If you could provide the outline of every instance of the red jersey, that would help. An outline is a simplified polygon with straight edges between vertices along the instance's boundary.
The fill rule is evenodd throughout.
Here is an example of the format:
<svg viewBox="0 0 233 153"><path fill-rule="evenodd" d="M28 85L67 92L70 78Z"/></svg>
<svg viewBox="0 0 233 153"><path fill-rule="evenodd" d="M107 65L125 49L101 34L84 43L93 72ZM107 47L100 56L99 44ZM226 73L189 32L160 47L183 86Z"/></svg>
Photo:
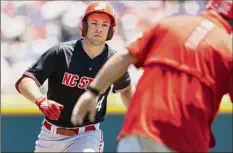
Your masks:
<svg viewBox="0 0 233 153"><path fill-rule="evenodd" d="M178 152L205 152L215 145L215 141L211 129L212 124L219 109L220 101L224 94L230 93L231 99L233 98L232 83L232 39L229 34L232 28L224 19L215 12L211 11L205 11L201 16L174 16L165 18L159 21L150 31L134 42L128 48L129 52L134 55L137 59L136 67L144 67L144 72L138 83L135 95L133 97L128 110L126 114L122 129L118 137L118 139L130 134L138 134L152 139Z"/></svg>

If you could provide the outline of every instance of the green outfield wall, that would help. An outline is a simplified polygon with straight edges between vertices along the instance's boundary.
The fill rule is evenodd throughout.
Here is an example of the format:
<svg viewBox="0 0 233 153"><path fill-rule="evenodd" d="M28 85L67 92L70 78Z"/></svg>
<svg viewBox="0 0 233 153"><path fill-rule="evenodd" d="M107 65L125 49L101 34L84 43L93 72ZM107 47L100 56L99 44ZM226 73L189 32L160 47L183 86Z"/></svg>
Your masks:
<svg viewBox="0 0 233 153"><path fill-rule="evenodd" d="M35 105L19 95L3 96L2 94L1 99L1 152L34 152L34 145L41 128L41 124L43 117L41 113ZM104 152L115 152L117 144L116 143L116 137L120 129L124 116L125 109L121 102L119 95L113 94L115 95L110 95L108 101L107 114L105 122L101 124L101 128L104 132L104 136L105 142ZM219 113L213 126L213 130L216 137L217 142L217 146L211 150L214 152L232 152L232 104L230 101L229 96L225 96L222 100L222 104L220 108Z"/></svg>
<svg viewBox="0 0 233 153"><path fill-rule="evenodd" d="M33 152L34 148L34 144L40 131L42 119L44 118L40 115L2 115L1 120L1 152ZM218 115L216 120L213 126L214 133L216 137L217 141L217 147L213 148L212 152L232 152L232 113L222 113ZM122 123L123 119L123 114L109 114L106 118L105 122L101 124L101 128L104 132L104 137L105 141L104 152L115 152L117 144L116 143L116 137L118 133Z"/></svg>

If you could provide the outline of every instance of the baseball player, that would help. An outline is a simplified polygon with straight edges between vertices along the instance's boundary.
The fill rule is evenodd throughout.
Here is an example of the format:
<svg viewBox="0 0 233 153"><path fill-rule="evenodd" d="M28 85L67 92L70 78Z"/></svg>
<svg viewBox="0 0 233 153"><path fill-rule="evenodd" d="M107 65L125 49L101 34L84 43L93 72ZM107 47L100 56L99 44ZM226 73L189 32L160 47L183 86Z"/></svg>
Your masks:
<svg viewBox="0 0 233 153"><path fill-rule="evenodd" d="M127 47L127 52L115 54L103 67L90 86L91 90L86 91L79 99L73 111L72 122L75 124L83 123L81 119L87 112L95 112L95 109L85 109L95 104L95 100L98 94L93 93L92 90L99 91L104 87L115 80L125 72L130 64L144 68L144 72L138 83L135 94L132 99L124 120L123 126L118 137L119 142L118 147L118 152L169 152L173 151L178 152L208 152L211 148L215 146L215 140L211 128L214 120L218 112L221 99L224 95L229 93L232 101L233 99L232 79L233 71L232 48L232 39L229 34L232 32L233 6L232 1L222 0L211 0L206 9L200 15L192 16L186 15L169 17L162 19L141 37Z"/></svg>
<svg viewBox="0 0 233 153"><path fill-rule="evenodd" d="M82 125L74 126L70 121L72 110L77 100L85 91L93 80L97 73L103 65L115 52L115 51L106 44L105 41L110 40L113 36L116 25L116 21L113 8L108 3L100 2L93 2L88 5L82 18L81 33L83 37L82 39L61 43L52 47L43 54L36 63L26 70L26 71L16 83L16 89L25 97L36 104L40 110L45 116L40 133L36 142L35 152L102 152L104 145L103 134L99 127L101 122L103 122L106 112L107 102L107 98L111 89L114 93L119 92L124 103L127 106L134 91L134 89L131 85L131 80L127 71L117 81L113 83L113 86L109 86L102 90L97 101L95 118L93 122L89 120L88 115L84 120ZM48 89L47 96L43 95L39 90L39 87L43 84L46 79L48 79Z"/></svg>

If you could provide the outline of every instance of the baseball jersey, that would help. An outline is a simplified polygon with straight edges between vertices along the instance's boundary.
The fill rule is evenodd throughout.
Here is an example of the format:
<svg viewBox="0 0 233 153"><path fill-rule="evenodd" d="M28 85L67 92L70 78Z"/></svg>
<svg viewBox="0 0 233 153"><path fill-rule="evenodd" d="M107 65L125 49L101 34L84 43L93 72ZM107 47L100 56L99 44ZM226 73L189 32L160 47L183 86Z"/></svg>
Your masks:
<svg viewBox="0 0 233 153"><path fill-rule="evenodd" d="M199 16L171 16L161 20L150 30L134 42L128 46L128 51L137 58L137 62L135 66L144 68L144 72L138 83L136 91L128 109L122 129L118 137L118 140L127 135L132 134L137 134L145 136L165 145L177 152L206 152L215 145L215 140L211 128L213 122L219 109L220 101L224 94L233 94L232 87L232 77L233 72L232 61L232 39L229 34L232 30L232 27L214 11L205 11Z"/></svg>
<svg viewBox="0 0 233 153"><path fill-rule="evenodd" d="M85 92L87 87L93 80L93 79L106 61L116 52L106 44L103 52L94 58L90 58L83 49L81 39L77 40L66 42L61 43L52 47L43 54L36 63L35 63L29 68L26 71L23 75L32 78L36 82L39 88L43 84L46 79L48 79L48 85L47 98L55 101L65 106L58 120L51 120L47 117L46 119L53 124L63 127L73 127L73 125L70 121L73 108L77 101L80 96ZM99 97L96 110L97 111L95 123L102 122L104 119L106 112L107 102L107 98L112 87L113 92L121 91L127 88L131 84L131 80L127 71L121 78L117 80L114 84L103 91ZM88 119L88 116L84 120L83 125L77 125L80 126L91 124Z"/></svg>

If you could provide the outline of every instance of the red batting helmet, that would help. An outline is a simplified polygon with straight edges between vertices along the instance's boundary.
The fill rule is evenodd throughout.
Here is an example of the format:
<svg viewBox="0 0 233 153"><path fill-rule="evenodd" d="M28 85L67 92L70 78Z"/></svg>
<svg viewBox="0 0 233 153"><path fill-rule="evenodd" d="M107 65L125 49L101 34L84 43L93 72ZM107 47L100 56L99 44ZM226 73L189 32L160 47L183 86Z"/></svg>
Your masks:
<svg viewBox="0 0 233 153"><path fill-rule="evenodd" d="M207 5L206 8L208 9L212 9L216 11L220 14L229 19L233 19L233 4L232 0L210 0Z"/></svg>
<svg viewBox="0 0 233 153"><path fill-rule="evenodd" d="M105 2L93 2L89 4L86 9L82 17L81 31L81 35L84 36L86 35L88 28L87 19L88 15L90 15L92 13L98 12L105 13L110 16L112 22L108 32L107 40L113 39L112 38L115 31L116 23L115 14L113 9L111 5Z"/></svg>

